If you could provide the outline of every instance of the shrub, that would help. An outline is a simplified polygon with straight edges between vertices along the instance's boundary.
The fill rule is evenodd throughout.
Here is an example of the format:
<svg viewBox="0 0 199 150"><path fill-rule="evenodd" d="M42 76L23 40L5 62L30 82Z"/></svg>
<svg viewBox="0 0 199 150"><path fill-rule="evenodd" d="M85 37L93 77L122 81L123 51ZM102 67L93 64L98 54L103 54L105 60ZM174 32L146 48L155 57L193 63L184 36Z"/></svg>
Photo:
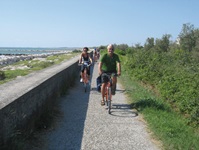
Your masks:
<svg viewBox="0 0 199 150"><path fill-rule="evenodd" d="M134 50L126 54L125 69L130 74L138 79L156 87L159 92L164 99L177 108L181 113L186 114L190 119L190 123L199 124L199 100L198 102L199 94L199 70L198 63L192 57L190 53L182 50L173 50L169 52L160 52L153 50L146 50L143 49L139 50Z"/></svg>

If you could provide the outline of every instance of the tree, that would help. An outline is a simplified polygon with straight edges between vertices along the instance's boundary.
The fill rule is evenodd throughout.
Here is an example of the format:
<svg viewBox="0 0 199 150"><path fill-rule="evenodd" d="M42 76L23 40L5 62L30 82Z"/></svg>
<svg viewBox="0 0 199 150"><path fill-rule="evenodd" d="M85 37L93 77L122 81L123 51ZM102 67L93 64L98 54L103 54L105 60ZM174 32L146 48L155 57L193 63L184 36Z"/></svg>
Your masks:
<svg viewBox="0 0 199 150"><path fill-rule="evenodd" d="M182 30L180 34L179 33L180 42L180 46L183 50L191 52L196 45L196 37L194 35L194 25L192 25L189 23L185 24L183 24Z"/></svg>
<svg viewBox="0 0 199 150"><path fill-rule="evenodd" d="M128 49L128 45L126 44L119 44L121 45L117 45L117 48L123 51L126 51L124 50Z"/></svg>
<svg viewBox="0 0 199 150"><path fill-rule="evenodd" d="M194 32L194 36L196 41L195 42L195 46L194 50L198 52L199 52L199 29L195 29Z"/></svg>
<svg viewBox="0 0 199 150"><path fill-rule="evenodd" d="M140 43L136 43L134 47L136 48L134 49L142 49L143 47Z"/></svg>
<svg viewBox="0 0 199 150"><path fill-rule="evenodd" d="M156 41L155 46L158 51L168 52L170 44L170 40L171 36L170 34L166 34L162 36L162 39L156 39Z"/></svg>
<svg viewBox="0 0 199 150"><path fill-rule="evenodd" d="M149 50L154 47L154 38L147 38L146 43L145 41L144 48L147 50Z"/></svg>

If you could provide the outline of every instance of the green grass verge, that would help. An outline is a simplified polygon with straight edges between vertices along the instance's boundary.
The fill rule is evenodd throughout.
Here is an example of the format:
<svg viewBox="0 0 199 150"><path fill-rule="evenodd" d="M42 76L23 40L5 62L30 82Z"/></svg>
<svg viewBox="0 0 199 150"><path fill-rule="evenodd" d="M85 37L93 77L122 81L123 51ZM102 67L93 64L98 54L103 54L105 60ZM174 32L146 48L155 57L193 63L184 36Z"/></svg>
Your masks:
<svg viewBox="0 0 199 150"><path fill-rule="evenodd" d="M199 134L198 130L191 127L187 125L187 120L178 114L172 109L168 103L164 101L148 88L144 86L137 81L131 77L124 71L123 70L122 75L119 79L120 81L127 90L127 94L129 98L129 102L133 108L137 109L139 114L140 113L143 115L144 119L147 123L149 128L153 133L153 135L156 139L161 141L163 144L163 149L174 150L172 149L183 150L195 150L199 149Z"/></svg>

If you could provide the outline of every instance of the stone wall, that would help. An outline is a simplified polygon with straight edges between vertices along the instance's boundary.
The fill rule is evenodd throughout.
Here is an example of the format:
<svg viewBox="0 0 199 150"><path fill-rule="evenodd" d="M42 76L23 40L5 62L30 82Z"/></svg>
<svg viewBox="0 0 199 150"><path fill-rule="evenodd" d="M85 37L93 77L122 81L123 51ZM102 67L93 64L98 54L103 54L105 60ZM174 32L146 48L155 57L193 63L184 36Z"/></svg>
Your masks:
<svg viewBox="0 0 199 150"><path fill-rule="evenodd" d="M71 59L58 65L53 66L37 72L32 73L26 76L17 78L17 79L7 83L0 85L0 144L3 144L15 133L16 129L25 128L32 128L31 125L33 125L35 121L43 111L45 111L46 107L52 107L56 100L65 89L70 86L70 85L75 79L79 73L79 68L77 64L79 57L75 57Z"/></svg>

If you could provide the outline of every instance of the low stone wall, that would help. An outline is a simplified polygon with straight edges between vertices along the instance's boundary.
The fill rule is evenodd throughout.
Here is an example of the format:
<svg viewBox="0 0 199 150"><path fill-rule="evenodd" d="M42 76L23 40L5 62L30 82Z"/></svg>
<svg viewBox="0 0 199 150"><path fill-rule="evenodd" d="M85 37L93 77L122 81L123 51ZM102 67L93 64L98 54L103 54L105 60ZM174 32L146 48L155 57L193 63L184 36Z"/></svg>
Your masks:
<svg viewBox="0 0 199 150"><path fill-rule="evenodd" d="M53 66L37 72L32 73L26 76L17 78L17 79L7 83L0 85L0 143L1 145L5 144L10 137L15 133L16 129L27 128L31 129L31 127L38 118L41 113L45 111L46 107L53 107L53 105L57 99L64 90L71 85L71 84L75 79L79 73L79 68L77 62L79 57L78 56L69 60L58 65Z"/></svg>

